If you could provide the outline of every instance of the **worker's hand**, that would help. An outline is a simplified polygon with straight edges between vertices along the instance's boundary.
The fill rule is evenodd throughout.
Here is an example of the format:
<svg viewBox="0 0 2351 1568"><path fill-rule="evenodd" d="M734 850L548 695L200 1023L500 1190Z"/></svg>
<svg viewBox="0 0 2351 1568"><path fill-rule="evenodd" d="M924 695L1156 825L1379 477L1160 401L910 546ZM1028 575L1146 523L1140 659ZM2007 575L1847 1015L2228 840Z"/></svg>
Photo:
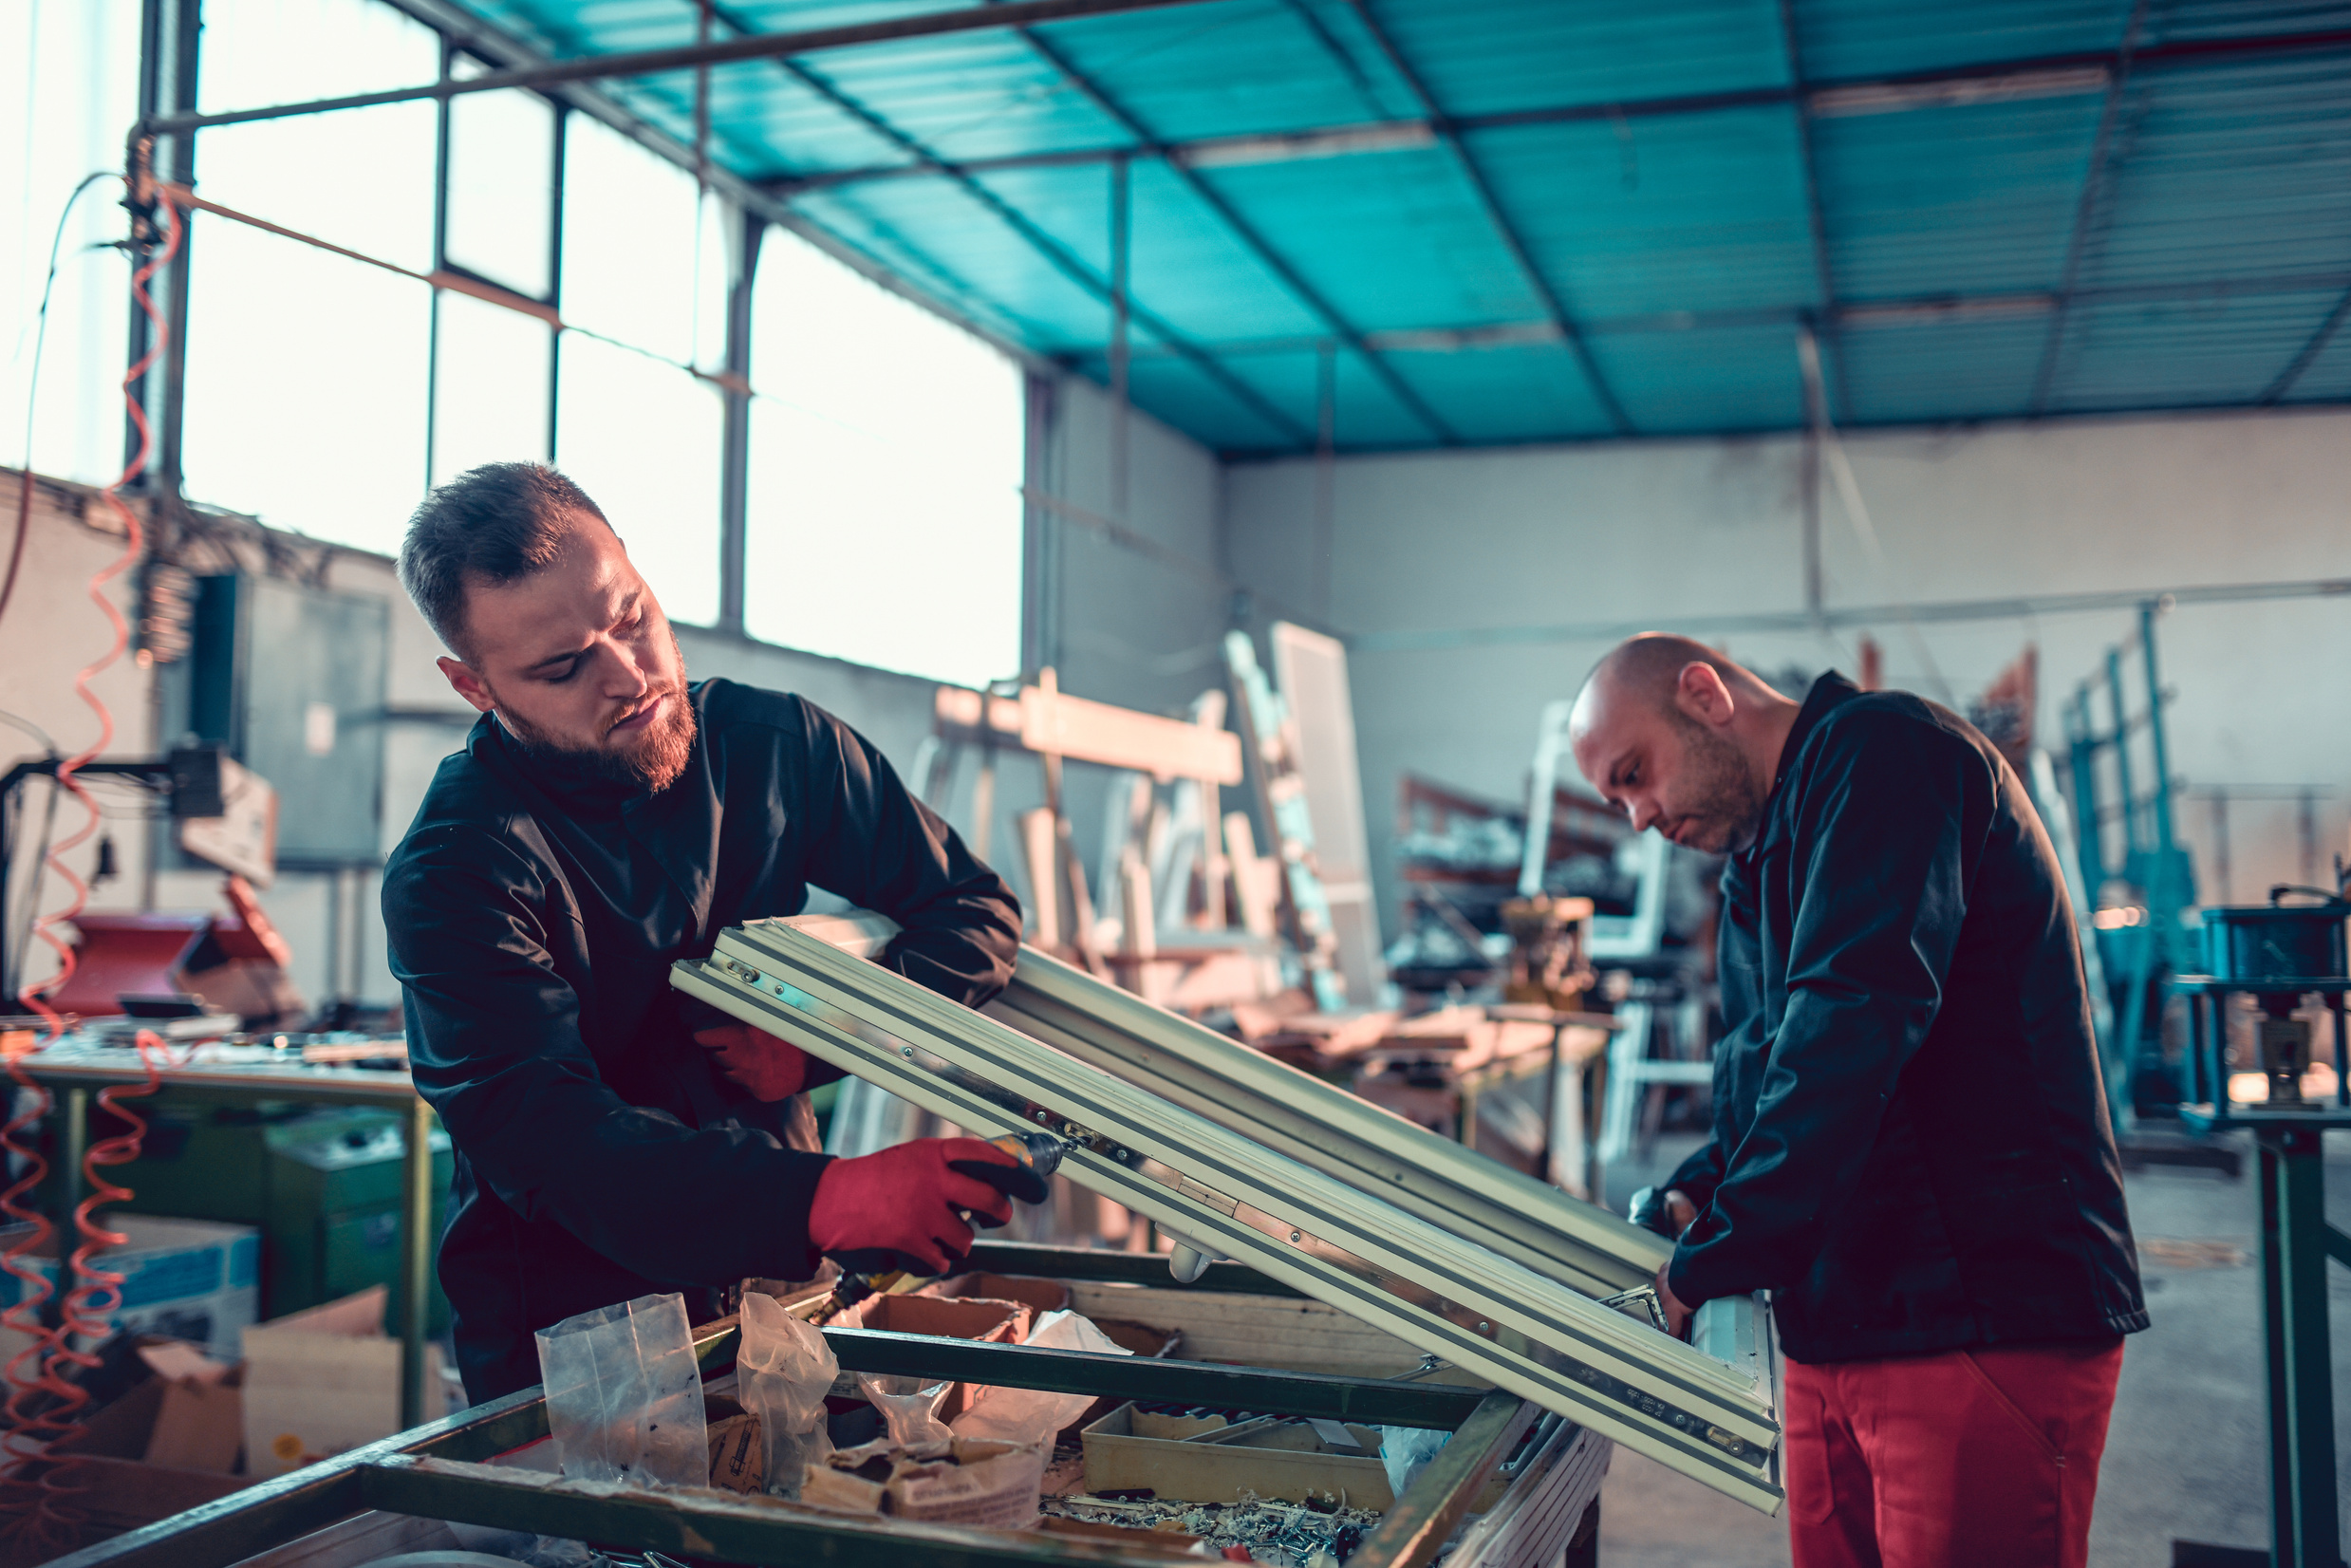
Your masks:
<svg viewBox="0 0 2351 1568"><path fill-rule="evenodd" d="M1643 1187L1634 1193L1629 1206L1628 1217L1632 1223L1671 1240L1677 1240L1697 1216L1694 1202L1679 1189L1668 1189L1661 1193L1655 1187Z"/></svg>
<svg viewBox="0 0 2351 1568"><path fill-rule="evenodd" d="M1686 1338L1692 1309L1682 1303L1674 1295L1668 1281L1666 1266L1661 1266L1655 1278L1654 1288L1666 1320L1667 1332L1673 1337Z"/></svg>
<svg viewBox="0 0 2351 1568"><path fill-rule="evenodd" d="M975 1137L913 1140L863 1157L833 1160L821 1174L808 1222L812 1245L852 1274L873 1274L897 1269L923 1276L945 1275L961 1267L973 1241L972 1224L1001 1225L1010 1219L1010 1197L992 1181L971 1173L974 1167L1002 1167L1004 1181L1028 1174L1012 1156Z"/></svg>
<svg viewBox="0 0 2351 1568"><path fill-rule="evenodd" d="M809 1073L809 1058L799 1048L774 1035L747 1023L730 1022L695 1031L694 1041L711 1053L723 1074L760 1101L771 1103L783 1100L801 1091Z"/></svg>

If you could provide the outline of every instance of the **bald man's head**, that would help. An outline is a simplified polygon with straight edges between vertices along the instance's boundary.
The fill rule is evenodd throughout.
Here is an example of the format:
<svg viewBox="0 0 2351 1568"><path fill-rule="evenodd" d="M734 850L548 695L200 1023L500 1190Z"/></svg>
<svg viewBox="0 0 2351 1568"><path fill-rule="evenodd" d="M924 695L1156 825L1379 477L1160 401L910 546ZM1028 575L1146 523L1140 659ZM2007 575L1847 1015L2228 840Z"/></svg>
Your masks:
<svg viewBox="0 0 2351 1568"><path fill-rule="evenodd" d="M1576 701L1568 737L1579 768L1602 797L1628 812L1636 830L1653 827L1680 846L1711 852L1733 852L1753 840L1797 707L1752 674L1707 645L1674 635L1651 632L1620 644L1595 666Z"/></svg>

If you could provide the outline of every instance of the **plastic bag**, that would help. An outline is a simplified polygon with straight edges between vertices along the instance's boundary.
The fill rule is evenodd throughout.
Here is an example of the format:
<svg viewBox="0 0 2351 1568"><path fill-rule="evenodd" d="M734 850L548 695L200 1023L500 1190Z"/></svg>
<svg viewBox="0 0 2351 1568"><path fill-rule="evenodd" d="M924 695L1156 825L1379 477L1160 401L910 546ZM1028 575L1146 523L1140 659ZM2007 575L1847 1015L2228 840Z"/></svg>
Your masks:
<svg viewBox="0 0 2351 1568"><path fill-rule="evenodd" d="M833 1449L827 1430L825 1399L838 1373L838 1361L819 1331L789 1315L781 1302L766 1295L746 1292L741 1302L741 1341L737 1355L737 1395L744 1408L758 1417L766 1456L765 1490L796 1501L807 1465L823 1464Z"/></svg>
<svg viewBox="0 0 2351 1568"><path fill-rule="evenodd" d="M935 1414L951 1385L948 1381L926 1383L912 1375L885 1375L861 1372L857 1374L859 1386L885 1419L890 1445L908 1451L951 1442L954 1434Z"/></svg>
<svg viewBox="0 0 2351 1568"><path fill-rule="evenodd" d="M536 1334L550 1431L555 1440L562 1474L569 1479L696 1486L707 1485L708 1463L702 1385L681 1295L649 1296L569 1317Z"/></svg>
<svg viewBox="0 0 2351 1568"><path fill-rule="evenodd" d="M1401 1499L1411 1484L1426 1468L1449 1439L1451 1433L1435 1429L1384 1427L1379 1428L1382 1439L1380 1457L1389 1479L1392 1495Z"/></svg>
<svg viewBox="0 0 2351 1568"><path fill-rule="evenodd" d="M992 1387L977 1391L975 1402L951 1424L954 1434L961 1438L998 1440L1025 1445L1046 1442L1092 1405L1095 1396L1085 1393L1066 1393L1005 1387ZM1052 1349L1120 1354L1132 1353L1110 1339L1090 1319L1067 1309L1051 1312L1038 1319L1024 1343Z"/></svg>

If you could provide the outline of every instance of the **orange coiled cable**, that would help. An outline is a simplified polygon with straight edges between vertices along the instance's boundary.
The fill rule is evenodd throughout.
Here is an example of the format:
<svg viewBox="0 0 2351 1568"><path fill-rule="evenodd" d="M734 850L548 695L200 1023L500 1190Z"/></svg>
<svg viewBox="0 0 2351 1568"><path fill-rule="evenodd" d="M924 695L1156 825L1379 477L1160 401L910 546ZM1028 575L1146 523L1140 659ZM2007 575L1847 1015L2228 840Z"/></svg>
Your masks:
<svg viewBox="0 0 2351 1568"><path fill-rule="evenodd" d="M89 1395L64 1374L67 1367L97 1364L71 1342L76 1333L103 1335L123 1278L94 1266L92 1253L124 1239L96 1226L92 1217L98 1204L126 1201L132 1193L104 1180L99 1167L136 1159L145 1123L115 1101L157 1091L161 1039L142 1031L138 1044L147 1082L104 1090L98 1101L131 1125L129 1130L92 1147L83 1164L92 1195L76 1207L76 1224L84 1239L67 1265L81 1282L68 1294L58 1325L42 1331L35 1316L51 1290L22 1260L51 1235L47 1220L16 1202L46 1175L47 1162L12 1135L47 1112L49 1097L10 1059L9 1075L38 1097L29 1111L0 1128L0 1145L28 1161L28 1174L0 1195L0 1211L33 1222L33 1232L0 1255L0 1267L39 1290L0 1317L9 1326L41 1335L34 1345L7 1363L6 1376L14 1387L5 1407L10 1428L0 1447L0 1505L16 1515L7 1533L47 1555L76 1543L83 1521L67 1501L74 1489L63 1484L70 1465L47 1463L48 1448L82 1430L73 1418ZM50 848L45 864L72 889L68 904L37 919L33 931L57 953L61 969L45 983L23 987L18 998L48 1026L42 1045L54 1043L65 1032L65 1019L46 999L69 980L77 963L71 947L53 929L85 907L89 887L63 858L96 833L102 821L98 803L75 774L105 750L115 735L112 715L90 682L123 657L130 628L105 592L107 585L137 562L144 547L144 528L119 490L143 474L153 450L152 426L132 389L157 361L170 339L168 327L146 285L180 248L183 222L170 200L159 192L134 189L134 199L153 196L165 241L132 275L132 297L153 325L150 350L127 370L121 383L128 415L139 436L139 447L119 476L100 493L124 526L124 550L91 577L87 591L114 633L108 651L75 676L75 691L99 718L100 735L89 747L59 764L55 779L84 808L82 827ZM38 1353L40 1373L27 1382L26 1362ZM26 1473L37 1465L45 1471L36 1481Z"/></svg>

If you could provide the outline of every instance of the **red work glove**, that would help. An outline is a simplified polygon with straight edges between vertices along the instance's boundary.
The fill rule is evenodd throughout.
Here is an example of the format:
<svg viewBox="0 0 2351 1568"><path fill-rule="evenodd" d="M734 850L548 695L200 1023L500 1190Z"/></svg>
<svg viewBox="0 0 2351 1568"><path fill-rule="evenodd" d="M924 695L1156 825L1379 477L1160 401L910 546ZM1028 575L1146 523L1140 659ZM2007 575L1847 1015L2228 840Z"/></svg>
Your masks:
<svg viewBox="0 0 2351 1568"><path fill-rule="evenodd" d="M788 1041L747 1023L736 1022L695 1031L694 1041L710 1052L725 1076L750 1092L757 1100L770 1103L781 1101L799 1092L807 1079L810 1063L806 1055Z"/></svg>
<svg viewBox="0 0 2351 1568"><path fill-rule="evenodd" d="M1007 1183L1031 1174L1010 1155L978 1138L916 1139L866 1156L833 1160L821 1174L808 1221L812 1245L851 1273L871 1274L898 1269L923 1276L945 1275L960 1267L972 1242L974 1223L1001 1226L1010 1217L1010 1198L993 1182L972 1172L974 1167L1003 1167Z"/></svg>

